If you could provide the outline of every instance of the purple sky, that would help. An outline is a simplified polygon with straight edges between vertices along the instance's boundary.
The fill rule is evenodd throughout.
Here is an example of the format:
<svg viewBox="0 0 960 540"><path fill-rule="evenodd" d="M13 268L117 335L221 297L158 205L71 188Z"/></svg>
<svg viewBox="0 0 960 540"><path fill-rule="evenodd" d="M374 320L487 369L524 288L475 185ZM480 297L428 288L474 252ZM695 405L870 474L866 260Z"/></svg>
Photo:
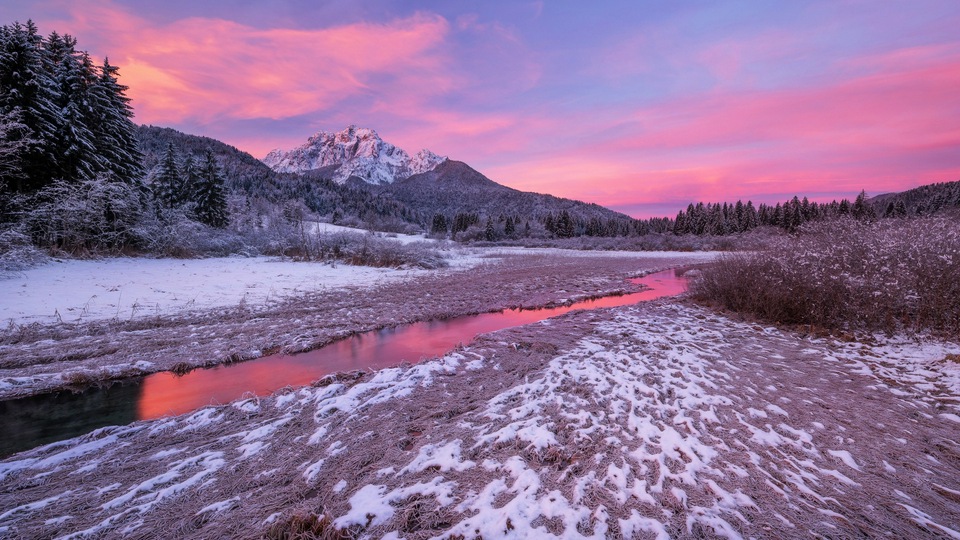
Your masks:
<svg viewBox="0 0 960 540"><path fill-rule="evenodd" d="M292 148L318 130L337 131L350 124L375 128L383 138L413 153L424 147L467 163L496 181L517 188L596 202L636 216L671 215L691 201L779 201L797 194L819 200L900 190L929 182L960 180L960 1L697 2L377 2L135 1L39 1L0 5L0 23L34 19L44 34L54 30L75 35L81 47L120 66L121 81L129 86L138 121L217 138L262 158L272 148Z"/></svg>

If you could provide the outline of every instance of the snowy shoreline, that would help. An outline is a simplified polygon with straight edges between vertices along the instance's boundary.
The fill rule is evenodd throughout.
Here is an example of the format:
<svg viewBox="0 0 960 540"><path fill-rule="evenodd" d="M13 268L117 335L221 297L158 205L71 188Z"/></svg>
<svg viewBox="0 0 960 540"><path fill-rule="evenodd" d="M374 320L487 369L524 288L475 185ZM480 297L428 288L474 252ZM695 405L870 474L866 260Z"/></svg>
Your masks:
<svg viewBox="0 0 960 540"><path fill-rule="evenodd" d="M469 346L432 361L353 377L333 376L316 385L201 410L191 414L113 428L20 454L0 463L0 532L17 536L103 535L111 539L166 530L186 538L217 536L256 538L312 518L364 538L490 537L754 537L894 535L919 539L960 536L958 445L960 437L960 368L941 360L958 345L888 340L865 344L810 338L768 327L737 322L691 304L661 301L627 307L575 312L539 323L488 334Z"/></svg>

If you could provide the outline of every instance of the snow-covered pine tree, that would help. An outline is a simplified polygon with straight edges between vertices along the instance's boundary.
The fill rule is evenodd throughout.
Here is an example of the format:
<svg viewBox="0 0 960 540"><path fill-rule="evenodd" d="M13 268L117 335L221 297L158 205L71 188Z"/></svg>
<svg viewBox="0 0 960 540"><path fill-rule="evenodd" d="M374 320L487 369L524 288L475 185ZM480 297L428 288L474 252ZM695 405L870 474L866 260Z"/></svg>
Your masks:
<svg viewBox="0 0 960 540"><path fill-rule="evenodd" d="M177 165L176 153L171 142L160 162L151 187L154 197L158 205L165 208L172 208L180 206L184 199L183 187L184 183Z"/></svg>
<svg viewBox="0 0 960 540"><path fill-rule="evenodd" d="M107 170L115 179L128 183L137 183L143 177L142 156L138 148L135 133L135 126L132 120L133 112L125 93L128 87L118 82L118 68L105 59L103 65L99 70L99 77L91 89L94 112L98 121L93 130L96 149L99 155L105 158Z"/></svg>
<svg viewBox="0 0 960 540"><path fill-rule="evenodd" d="M196 205L195 212L198 221L214 227L222 228L228 224L227 204L224 189L224 176L212 152L208 150L205 155L200 171L198 183L195 188L193 201Z"/></svg>
<svg viewBox="0 0 960 540"><path fill-rule="evenodd" d="M23 164L27 150L35 142L28 137L31 130L20 120L20 110L0 114L0 181L0 194L13 184L25 176Z"/></svg>
<svg viewBox="0 0 960 540"><path fill-rule="evenodd" d="M22 192L34 191L48 184L57 172L57 158L52 145L62 119L54 102L55 82L50 75L41 37L32 21L28 20L25 26L17 22L11 25L0 27L0 117L15 118L24 128L7 131L6 145L17 149L20 174L4 177L3 181L11 191Z"/></svg>
<svg viewBox="0 0 960 540"><path fill-rule="evenodd" d="M54 32L47 40L47 53L56 85L55 102L60 112L60 121L57 127L57 134L53 141L54 150L59 158L58 177L67 180L76 180L82 178L91 178L105 169L105 161L98 154L94 144L94 135L92 129L94 122L90 101L90 89L96 80L96 73L87 53L78 53L75 49L76 40L68 35L61 36Z"/></svg>
<svg viewBox="0 0 960 540"><path fill-rule="evenodd" d="M198 191L201 184L201 171L193 154L188 153L183 160L180 168L181 174L181 180L179 196L179 204L184 205L194 205L198 197Z"/></svg>

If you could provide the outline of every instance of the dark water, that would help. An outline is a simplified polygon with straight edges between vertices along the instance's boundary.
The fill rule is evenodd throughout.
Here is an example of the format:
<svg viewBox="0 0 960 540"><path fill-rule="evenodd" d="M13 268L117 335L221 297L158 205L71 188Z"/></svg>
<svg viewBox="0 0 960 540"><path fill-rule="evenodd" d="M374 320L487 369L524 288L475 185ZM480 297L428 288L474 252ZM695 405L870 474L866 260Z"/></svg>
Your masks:
<svg viewBox="0 0 960 540"><path fill-rule="evenodd" d="M47 443L77 436L107 425L122 425L134 421L184 413L212 404L227 403L245 395L268 395L282 387L304 385L330 373L360 369L389 367L443 355L461 343L466 344L479 334L535 322L577 309L588 309L619 306L681 293L686 289L686 280L672 269L632 280L651 288L642 292L581 302L568 306L535 310L514 310L419 323L357 335L316 350L292 355L273 355L246 362L192 371L180 377L166 371L104 388L94 388L78 394L63 392L10 401L0 402L0 457Z"/></svg>

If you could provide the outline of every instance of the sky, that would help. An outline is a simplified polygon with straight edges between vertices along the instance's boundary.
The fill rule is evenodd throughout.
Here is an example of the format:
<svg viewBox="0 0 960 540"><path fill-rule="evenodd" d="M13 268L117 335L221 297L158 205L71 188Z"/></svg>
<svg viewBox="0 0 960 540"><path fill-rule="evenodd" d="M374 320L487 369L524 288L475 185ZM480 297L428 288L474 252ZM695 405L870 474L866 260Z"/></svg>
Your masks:
<svg viewBox="0 0 960 540"><path fill-rule="evenodd" d="M423 147L467 163L490 178L511 187L594 202L637 217L672 215L692 201L781 201L797 195L820 201L897 191L927 183L960 180L960 2L954 0L700 1L424 1L80 0L31 0L0 3L0 25L33 18L43 35L54 31L75 35L79 47L120 67L120 81L128 86L136 121L216 138L262 158L271 148L293 149L317 131L338 131L351 124L375 129L384 138L413 154Z"/></svg>

